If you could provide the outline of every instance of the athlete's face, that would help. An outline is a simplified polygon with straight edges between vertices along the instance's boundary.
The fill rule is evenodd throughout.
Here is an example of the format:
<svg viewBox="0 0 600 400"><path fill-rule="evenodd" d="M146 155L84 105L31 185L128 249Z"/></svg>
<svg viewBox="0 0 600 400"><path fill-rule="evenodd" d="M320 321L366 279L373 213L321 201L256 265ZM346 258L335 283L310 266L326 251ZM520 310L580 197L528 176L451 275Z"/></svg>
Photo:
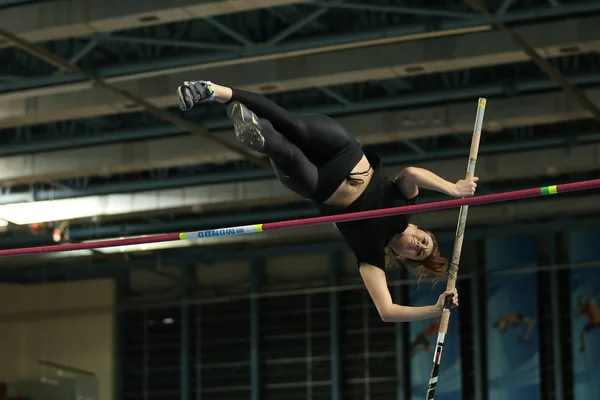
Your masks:
<svg viewBox="0 0 600 400"><path fill-rule="evenodd" d="M427 258L433 250L434 242L430 234L420 229L414 225L410 224L402 234L395 236L391 243L392 247L400 259L423 260Z"/></svg>

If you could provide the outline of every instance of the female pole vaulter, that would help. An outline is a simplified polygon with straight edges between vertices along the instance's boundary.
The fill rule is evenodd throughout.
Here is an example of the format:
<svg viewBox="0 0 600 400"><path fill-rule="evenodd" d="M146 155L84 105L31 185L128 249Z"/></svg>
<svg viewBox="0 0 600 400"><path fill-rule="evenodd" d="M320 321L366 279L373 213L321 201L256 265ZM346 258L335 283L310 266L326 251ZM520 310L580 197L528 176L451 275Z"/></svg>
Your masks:
<svg viewBox="0 0 600 400"><path fill-rule="evenodd" d="M284 186L295 193L316 203L322 216L402 206L416 203L420 188L437 191L455 197L468 197L475 194L478 178L465 179L452 183L425 169L413 167L404 168L392 181L385 176L380 159L375 153L362 149L360 144L336 121L326 115L300 115L287 111L264 96L239 89L218 85L209 81L190 81L177 88L181 111L188 111L198 104L213 101L227 105L227 116L232 121L237 139L247 147L268 157L278 178ZM447 259L442 257L433 233L409 223L409 215L398 215L388 217L337 223L337 227L356 257L362 279L383 321L390 322L406 322L440 317L447 296L453 296L453 305L458 306L458 294L452 290L441 294L436 304L419 307L410 307L393 303L385 275L385 268L404 266L416 269L420 279L426 275L445 276L448 264Z"/></svg>

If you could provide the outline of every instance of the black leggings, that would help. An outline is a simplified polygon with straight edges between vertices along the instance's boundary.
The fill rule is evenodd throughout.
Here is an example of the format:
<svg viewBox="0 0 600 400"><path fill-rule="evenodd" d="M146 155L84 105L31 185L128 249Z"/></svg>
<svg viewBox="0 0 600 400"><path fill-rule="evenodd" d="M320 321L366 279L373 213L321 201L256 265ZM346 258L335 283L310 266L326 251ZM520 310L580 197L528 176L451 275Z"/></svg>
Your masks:
<svg viewBox="0 0 600 400"><path fill-rule="evenodd" d="M243 104L260 118L261 132L265 138L266 144L263 153L269 157L277 177L286 187L304 198L311 198L320 203L326 200L349 175L354 167L362 157L362 151L357 141L336 121L324 115L298 115L285 110L264 96L234 88L231 101L237 101Z"/></svg>

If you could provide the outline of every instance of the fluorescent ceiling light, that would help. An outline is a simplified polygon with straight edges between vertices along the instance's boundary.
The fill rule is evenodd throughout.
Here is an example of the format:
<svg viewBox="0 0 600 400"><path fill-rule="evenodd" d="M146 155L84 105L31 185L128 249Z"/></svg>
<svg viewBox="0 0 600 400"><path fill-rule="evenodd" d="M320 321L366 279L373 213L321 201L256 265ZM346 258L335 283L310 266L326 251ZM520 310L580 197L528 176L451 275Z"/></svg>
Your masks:
<svg viewBox="0 0 600 400"><path fill-rule="evenodd" d="M101 210L101 205L97 196L94 197L71 199L44 201L39 202L19 203L9 204L0 206L0 217L15 224L20 225L75 219L96 216Z"/></svg>
<svg viewBox="0 0 600 400"><path fill-rule="evenodd" d="M116 194L34 202L0 205L0 218L19 225L90 218L94 217L124 215L188 208L201 212L204 206L217 207L224 207L232 202L245 202L268 198L278 198L288 197L292 198L292 194L274 179L269 180L207 185L174 189L141 192L126 194Z"/></svg>
<svg viewBox="0 0 600 400"><path fill-rule="evenodd" d="M170 191L158 191L133 194L124 194L75 198L34 202L9 204L0 206L0 217L15 224L20 225L58 221L64 221L105 216L123 215L146 212L157 210L189 206L192 202L190 198L184 195ZM194 203L201 204L204 199L199 199Z"/></svg>

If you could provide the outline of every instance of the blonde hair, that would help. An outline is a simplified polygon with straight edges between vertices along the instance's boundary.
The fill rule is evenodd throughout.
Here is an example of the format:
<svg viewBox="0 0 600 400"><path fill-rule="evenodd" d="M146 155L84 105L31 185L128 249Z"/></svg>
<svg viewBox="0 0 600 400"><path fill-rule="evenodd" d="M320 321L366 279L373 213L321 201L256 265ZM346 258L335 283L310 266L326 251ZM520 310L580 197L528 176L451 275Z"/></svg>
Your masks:
<svg viewBox="0 0 600 400"><path fill-rule="evenodd" d="M430 235L433 244L433 248L431 254L423 260L411 260L413 259L400 260L395 252L390 245L385 246L386 268L399 268L403 267L414 273L418 276L418 281L420 282L422 278L431 275L435 276L434 284L440 279L447 276L448 260L440 255L439 245L438 244L433 233L423 228L418 228Z"/></svg>

